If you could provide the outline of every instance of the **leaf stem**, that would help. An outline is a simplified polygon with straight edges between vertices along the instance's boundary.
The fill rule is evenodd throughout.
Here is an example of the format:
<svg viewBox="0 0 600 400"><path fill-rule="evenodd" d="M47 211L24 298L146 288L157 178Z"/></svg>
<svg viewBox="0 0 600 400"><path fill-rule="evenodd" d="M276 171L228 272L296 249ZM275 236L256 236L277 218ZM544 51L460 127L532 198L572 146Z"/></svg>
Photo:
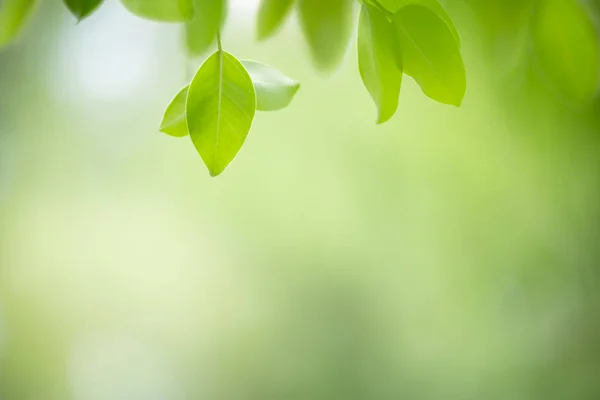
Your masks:
<svg viewBox="0 0 600 400"><path fill-rule="evenodd" d="M376 8L384 14L385 14L388 19L390 19L392 18L394 14L388 10L382 5L380 4L378 0L366 0L366 3L370 4Z"/></svg>
<svg viewBox="0 0 600 400"><path fill-rule="evenodd" d="M218 51L223 51L223 48L221 40L221 29L217 30L216 39L217 41Z"/></svg>

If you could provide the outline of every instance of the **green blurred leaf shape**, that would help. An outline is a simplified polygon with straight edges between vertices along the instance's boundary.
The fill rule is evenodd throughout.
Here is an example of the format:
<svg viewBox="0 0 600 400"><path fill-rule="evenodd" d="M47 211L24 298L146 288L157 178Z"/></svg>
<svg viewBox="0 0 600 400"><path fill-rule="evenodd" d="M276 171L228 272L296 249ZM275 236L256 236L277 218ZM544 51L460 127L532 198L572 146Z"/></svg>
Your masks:
<svg viewBox="0 0 600 400"><path fill-rule="evenodd" d="M250 76L239 60L225 51L219 50L209 57L200 68L190 84L186 105L186 116L187 124L192 141L208 169L211 176L218 176L235 157L241 148L250 130L256 109L256 93Z"/></svg>
<svg viewBox="0 0 600 400"><path fill-rule="evenodd" d="M67 7L76 18L80 21L89 16L99 7L103 0L64 0Z"/></svg>
<svg viewBox="0 0 600 400"><path fill-rule="evenodd" d="M545 0L540 5L536 13L532 29L536 53L541 67L546 76L559 91L573 101L584 103L590 102L596 96L600 71L600 46L599 39L590 14L578 0Z"/></svg>
<svg viewBox="0 0 600 400"><path fill-rule="evenodd" d="M370 94L378 110L377 124L387 121L396 113L402 80L402 71L398 61L394 30L386 15L376 8L367 4L363 4L360 14L358 32L358 62L360 74L364 85Z"/></svg>
<svg viewBox="0 0 600 400"><path fill-rule="evenodd" d="M283 24L286 19L291 13L295 0L262 0L258 14L257 35L259 40L264 40L274 35Z"/></svg>
<svg viewBox="0 0 600 400"><path fill-rule="evenodd" d="M183 22L190 21L194 14L194 0L121 0L122 4L132 13L140 17L156 21L169 22Z"/></svg>
<svg viewBox="0 0 600 400"><path fill-rule="evenodd" d="M299 0L298 7L299 21L310 50L315 66L322 71L330 71L338 67L347 51L352 31L354 0Z"/></svg>
<svg viewBox="0 0 600 400"><path fill-rule="evenodd" d="M444 7L440 4L438 0L379 0L379 3L385 8L392 13L396 13L401 8L411 5L419 5L427 8L436 14L445 22L455 38L459 48L461 47L461 40L457 29L452 19L449 15Z"/></svg>
<svg viewBox="0 0 600 400"><path fill-rule="evenodd" d="M462 103L466 90L466 73L458 45L446 23L435 13L427 7L416 5L410 5L397 10L392 19L396 31L405 73L410 76L416 81L427 96L441 103L458 106Z"/></svg>
<svg viewBox="0 0 600 400"><path fill-rule="evenodd" d="M164 117L160 127L160 131L174 137L184 137L188 135L188 130L185 116L187 95L188 93L189 85L179 91L168 107L164 115Z"/></svg>
<svg viewBox="0 0 600 400"><path fill-rule="evenodd" d="M257 110L262 111L275 111L283 109L289 105L301 86L298 82L286 76L275 68L266 65L255 61L244 60L242 63L251 77L256 92L257 102Z"/></svg>
<svg viewBox="0 0 600 400"><path fill-rule="evenodd" d="M201 55L205 53L216 40L217 33L223 24L226 16L227 8L227 4L226 0L195 0L195 11L194 16L191 21L186 24L185 29L185 41L188 52L192 55Z"/></svg>
<svg viewBox="0 0 600 400"><path fill-rule="evenodd" d="M21 31L34 8L36 0L2 0L0 3L0 47L4 46L16 38Z"/></svg>

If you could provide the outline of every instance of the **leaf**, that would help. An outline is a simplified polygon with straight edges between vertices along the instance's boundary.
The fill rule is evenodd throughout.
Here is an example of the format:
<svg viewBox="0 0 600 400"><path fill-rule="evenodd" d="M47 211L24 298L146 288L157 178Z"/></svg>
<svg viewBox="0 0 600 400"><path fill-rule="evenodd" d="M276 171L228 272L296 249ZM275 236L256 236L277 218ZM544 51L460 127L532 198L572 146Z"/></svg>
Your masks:
<svg viewBox="0 0 600 400"><path fill-rule="evenodd" d="M179 91L168 107L164 115L164 117L160 127L160 131L174 137L184 137L188 135L188 130L185 115L186 117L186 103L189 85Z"/></svg>
<svg viewBox="0 0 600 400"><path fill-rule="evenodd" d="M583 103L591 102L597 92L600 67L600 43L590 14L578 0L546 0L540 5L534 21L533 34L536 53L541 67L553 85L558 88L561 93L572 100Z"/></svg>
<svg viewBox="0 0 600 400"><path fill-rule="evenodd" d="M380 3L388 10L393 13L395 13L402 8L411 5L419 5L427 8L436 14L446 23L457 43L459 48L461 47L461 40L457 29L452 19L447 12L444 7L440 4L438 0L380 0ZM518 0L523 1L525 0Z"/></svg>
<svg viewBox="0 0 600 400"><path fill-rule="evenodd" d="M281 26L290 13L295 0L262 0L258 15L258 39L263 40L273 35Z"/></svg>
<svg viewBox="0 0 600 400"><path fill-rule="evenodd" d="M369 92L378 109L378 116L377 123L384 123L394 115L397 109L402 79L402 70L395 55L397 50L394 38L395 33L391 24L383 13L374 7L367 4L363 4L359 18L358 39L358 59L359 69L363 83Z"/></svg>
<svg viewBox="0 0 600 400"><path fill-rule="evenodd" d="M336 68L342 60L347 50L352 30L353 0L299 0L298 9L300 23L309 46L315 64L321 71L328 71Z"/></svg>
<svg viewBox="0 0 600 400"><path fill-rule="evenodd" d="M215 41L217 33L221 27L225 19L227 7L226 6L226 0L195 0L195 13L193 18L185 27L186 45L190 54L195 55L201 55L205 53Z"/></svg>
<svg viewBox="0 0 600 400"><path fill-rule="evenodd" d="M410 5L402 8L394 14L393 22L397 35L403 62L404 72L415 79L425 94L431 98L442 103L459 106L464 98L466 87L466 73L458 45L446 23L436 14L428 8L417 5Z"/></svg>
<svg viewBox="0 0 600 400"><path fill-rule="evenodd" d="M220 50L209 57L199 69L190 85L186 106L186 119L191 138L196 148L209 170L211 176L217 176L222 172L238 153L244 142L250 129L256 110L256 93L250 77L241 62L232 55L224 51Z"/></svg>
<svg viewBox="0 0 600 400"><path fill-rule="evenodd" d="M140 17L156 21L171 22L181 22L190 21L194 14L194 0L121 0L124 6L132 13Z"/></svg>
<svg viewBox="0 0 600 400"><path fill-rule="evenodd" d="M64 0L65 4L74 16L80 21L92 14L95 10L99 7L103 0Z"/></svg>
<svg viewBox="0 0 600 400"><path fill-rule="evenodd" d="M258 62L245 60L242 63L248 72L255 88L257 100L257 110L262 111L274 111L282 109L289 105L300 87L299 83L282 74L281 72L267 65Z"/></svg>
<svg viewBox="0 0 600 400"><path fill-rule="evenodd" d="M36 0L4 0L0 2L0 47L1 47L7 44L17 37L33 10Z"/></svg>

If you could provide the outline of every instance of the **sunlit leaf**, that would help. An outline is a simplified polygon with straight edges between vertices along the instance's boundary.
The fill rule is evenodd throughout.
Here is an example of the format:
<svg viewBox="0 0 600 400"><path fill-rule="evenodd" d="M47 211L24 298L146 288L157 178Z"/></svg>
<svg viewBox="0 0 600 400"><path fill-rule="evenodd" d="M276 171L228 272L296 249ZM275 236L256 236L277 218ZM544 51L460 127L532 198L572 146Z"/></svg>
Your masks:
<svg viewBox="0 0 600 400"><path fill-rule="evenodd" d="M397 12L400 8L412 5L420 5L428 8L440 17L448 26L456 40L460 49L461 41L458 31L452 19L448 14L444 7L440 4L438 0L380 0L380 3L388 10L393 13ZM519 0L522 1L526 0Z"/></svg>
<svg viewBox="0 0 600 400"><path fill-rule="evenodd" d="M174 137L183 137L188 135L187 125L185 116L186 108L186 102L189 86L187 86L180 90L180 91L171 102L166 111L160 127L160 131Z"/></svg>
<svg viewBox="0 0 600 400"><path fill-rule="evenodd" d="M121 0L124 6L132 13L143 18L159 21L168 22L179 22L190 21L194 14L194 0Z"/></svg>
<svg viewBox="0 0 600 400"><path fill-rule="evenodd" d="M299 0L298 7L299 20L310 49L315 65L320 69L326 71L336 68L342 60L347 50L352 30L353 0Z"/></svg>
<svg viewBox="0 0 600 400"><path fill-rule="evenodd" d="M290 13L295 0L262 0L258 15L258 39L263 40L273 35L278 30Z"/></svg>
<svg viewBox="0 0 600 400"><path fill-rule="evenodd" d="M299 83L286 76L274 68L258 62L245 60L242 63L250 75L256 91L257 103L257 110L262 111L274 111L282 109L289 105L300 87Z"/></svg>
<svg viewBox="0 0 600 400"><path fill-rule="evenodd" d="M2 0L0 3L0 47L7 44L17 37L26 22L34 7L36 0Z"/></svg>
<svg viewBox="0 0 600 400"><path fill-rule="evenodd" d="M572 100L580 102L589 102L597 92L600 67L599 54L600 50L598 36L590 15L579 0L546 0L539 6L535 19L533 33L536 51L541 67L553 85Z"/></svg>
<svg viewBox="0 0 600 400"><path fill-rule="evenodd" d="M410 5L402 8L394 14L393 21L397 35L402 57L404 72L415 79L425 94L435 100L447 104L460 106L466 90L466 73L458 45L446 23L436 14L426 7L415 5Z"/></svg>
<svg viewBox="0 0 600 400"><path fill-rule="evenodd" d="M397 51L393 27L385 15L374 7L366 4L362 6L359 20L358 39L358 54L359 68L363 83L369 92L378 109L377 123L383 123L390 119L396 112L402 79L402 72L399 57L394 56Z"/></svg>
<svg viewBox="0 0 600 400"><path fill-rule="evenodd" d="M66 5L74 16L80 21L92 14L99 6L103 0L64 0Z"/></svg>
<svg viewBox="0 0 600 400"><path fill-rule="evenodd" d="M186 43L189 53L193 55L201 55L205 53L215 41L217 33L221 26L225 18L227 8L227 4L226 0L195 0L195 11L193 19L185 26Z"/></svg>
<svg viewBox="0 0 600 400"><path fill-rule="evenodd" d="M190 86L186 106L186 119L191 138L196 148L209 170L211 176L218 176L235 157L241 148L251 127L256 109L256 94L251 78L240 61L230 54L224 51L217 51L207 59L197 72Z"/></svg>

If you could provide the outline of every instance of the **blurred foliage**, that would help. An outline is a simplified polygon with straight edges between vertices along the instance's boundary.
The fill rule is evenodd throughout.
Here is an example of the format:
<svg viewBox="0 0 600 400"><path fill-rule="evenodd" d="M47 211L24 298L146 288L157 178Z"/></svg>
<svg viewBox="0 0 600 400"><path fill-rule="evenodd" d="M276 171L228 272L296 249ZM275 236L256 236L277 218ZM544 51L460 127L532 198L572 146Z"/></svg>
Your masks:
<svg viewBox="0 0 600 400"><path fill-rule="evenodd" d="M442 103L459 106L465 95L467 84L465 68L460 50L461 40L452 18L438 0L358 0L364 17L358 30L360 75L378 110L378 123L386 122L396 113L403 73L412 76L427 96ZM476 12L480 30L490 36L497 70L504 74L522 73L523 69L536 68L541 81L556 92L556 98L566 98L577 107L589 107L597 97L600 73L600 46L594 7L582 0L510 0L505 2L481 0L444 0L447 8L457 4L466 4ZM182 114L187 125L194 124L191 119L204 121L205 127L190 134L194 143L210 143L210 152L205 145L196 148L213 176L222 173L222 168L214 169L213 162L226 167L240 150L253 122L256 104L245 107L227 107L227 103L240 105L255 94L256 90L234 81L222 73L224 61L231 56L241 68L242 81L248 80L250 74L234 55L224 52L220 39L221 26L227 19L228 2L224 0L121 0L124 6L135 15L152 20L184 23L187 49L191 55L203 55L216 41L218 49L214 56L217 66L210 78L215 82L214 91L200 94L213 98L206 102L208 108L194 108L194 112L203 111L203 115ZM274 35L295 8L315 66L324 72L338 68L347 51L352 32L355 0L262 0L258 17L258 39L265 39ZM25 23L33 2L29 0L7 0L0 9L0 30L4 24L4 31L0 36L0 46L14 38ZM90 15L100 6L101 0L68 0L66 5L79 21ZM188 91L180 98L187 104L188 96L197 97L199 92ZM211 66L203 65L196 75L204 77ZM270 87L276 87L278 78L268 78ZM243 120L250 116L250 124L228 123ZM192 104L204 104L203 99L191 98ZM226 94L223 89L229 87L233 89ZM275 76L282 75L274 69ZM286 88L276 88L277 93Z"/></svg>
<svg viewBox="0 0 600 400"><path fill-rule="evenodd" d="M372 127L372 106L357 79L357 66L347 62L328 80L319 79L303 57L302 28L288 23L268 44L256 43L233 4L223 38L239 58L259 58L286 71L303 83L290 108L257 120L241 165L216 182L198 173L202 166L186 144L153 134L166 98L188 83L186 63L172 47L178 28L133 20L108 4L76 27L55 2L44 2L17 46L6 47L0 58L0 400L228 399L462 399L534 400L597 399L600 395L599 251L600 219L599 144L600 106L587 73L576 76L571 63L564 71L548 70L536 44L536 4L513 0L448 0L444 4L459 32L470 86L461 108L444 107L419 96L420 87L406 78L396 117L384 126ZM107 96L110 63L116 62L121 51L125 66L144 65L131 76L144 80L123 94ZM75 62L103 50L104 63L94 74ZM583 40L579 49L562 49L569 58L590 53ZM556 29L578 36L580 26ZM149 42L151 58L138 58ZM554 14L546 23L562 23Z"/></svg>

